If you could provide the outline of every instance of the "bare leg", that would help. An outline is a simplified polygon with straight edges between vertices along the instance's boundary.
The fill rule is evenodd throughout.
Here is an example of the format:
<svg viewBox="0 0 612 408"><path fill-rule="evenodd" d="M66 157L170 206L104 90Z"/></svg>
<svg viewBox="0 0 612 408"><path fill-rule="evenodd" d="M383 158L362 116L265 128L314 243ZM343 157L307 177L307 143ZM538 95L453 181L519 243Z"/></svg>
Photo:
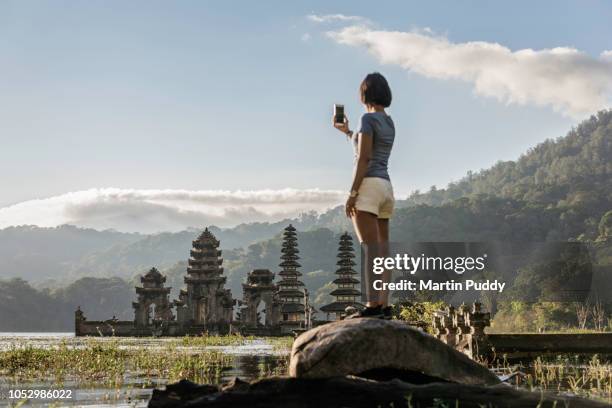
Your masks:
<svg viewBox="0 0 612 408"><path fill-rule="evenodd" d="M358 210L352 218L354 228L360 242L366 245L368 251L366 260L367 264L365 276L364 276L366 292L366 306L373 307L381 304L378 293L373 289L372 284L376 278L372 270L372 263L374 258L378 256L379 225L377 216L374 214Z"/></svg>
<svg viewBox="0 0 612 408"><path fill-rule="evenodd" d="M379 256L384 257L389 257L389 219L377 219L378 225L378 238ZM388 306L389 302L389 290L384 290L379 293L379 300L382 306L384 307ZM385 269L382 276L382 281L388 283L391 279L391 275L392 271Z"/></svg>

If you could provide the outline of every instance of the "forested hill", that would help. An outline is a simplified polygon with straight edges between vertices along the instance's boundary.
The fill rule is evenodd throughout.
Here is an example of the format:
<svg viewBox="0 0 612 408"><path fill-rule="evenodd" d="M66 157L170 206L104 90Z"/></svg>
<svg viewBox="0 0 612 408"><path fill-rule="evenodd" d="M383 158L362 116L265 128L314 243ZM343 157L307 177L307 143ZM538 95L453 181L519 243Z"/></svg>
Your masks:
<svg viewBox="0 0 612 408"><path fill-rule="evenodd" d="M599 112L569 131L567 135L554 140L548 140L532 148L515 161L499 162L491 168L475 173L470 172L460 181L451 183L444 189L431 188L430 192L413 194L407 201L412 205L417 204L438 205L463 197L479 194L487 194L536 203L558 206L580 200L589 199L584 195L612 195L612 110Z"/></svg>
<svg viewBox="0 0 612 408"><path fill-rule="evenodd" d="M458 224L459 220L491 218L488 214L496 211L509 212L511 217L539 227L532 239L577 238L582 234L595 239L603 215L612 208L612 111L602 111L582 123L563 137L542 143L531 149L516 161L501 162L489 169L467 175L464 179L445 188L411 196L408 200L398 200L398 207L411 207L398 212L394 228L398 239L408 235L415 240L419 237L427 240L460 239L465 235L480 235L480 223ZM39 283L54 281L62 285L84 276L129 278L154 264L165 269L186 258L191 241L204 226L183 232L148 235L100 231L63 226L58 228L14 227L0 230L0 278L19 277ZM337 233L351 228L340 207L319 215L311 213L292 220L285 220L274 223L245 223L229 229L212 228L225 249L238 248L275 237L289 221L301 231L313 231L319 228L327 228ZM456 200L469 197L469 202ZM494 199L507 198L513 202ZM429 207L417 208L423 204Z"/></svg>

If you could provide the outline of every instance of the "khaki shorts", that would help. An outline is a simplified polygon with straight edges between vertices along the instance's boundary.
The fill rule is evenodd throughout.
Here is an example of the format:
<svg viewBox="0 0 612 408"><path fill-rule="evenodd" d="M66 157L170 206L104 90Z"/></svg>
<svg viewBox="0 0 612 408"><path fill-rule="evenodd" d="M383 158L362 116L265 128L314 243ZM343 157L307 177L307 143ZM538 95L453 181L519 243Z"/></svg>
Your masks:
<svg viewBox="0 0 612 408"><path fill-rule="evenodd" d="M389 180L377 177L365 177L362 181L358 193L355 206L357 210L374 214L381 219L388 219L392 216L394 208L394 198L392 185Z"/></svg>

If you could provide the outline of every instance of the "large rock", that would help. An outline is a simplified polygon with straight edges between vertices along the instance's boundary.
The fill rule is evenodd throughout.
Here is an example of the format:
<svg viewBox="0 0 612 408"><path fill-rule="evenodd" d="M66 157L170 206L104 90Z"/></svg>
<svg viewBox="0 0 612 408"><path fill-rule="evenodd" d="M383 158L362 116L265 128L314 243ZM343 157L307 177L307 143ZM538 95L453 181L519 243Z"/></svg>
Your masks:
<svg viewBox="0 0 612 408"><path fill-rule="evenodd" d="M323 325L300 335L293 344L290 366L290 376L306 378L326 378L350 375L385 381L396 378L415 384L442 381L474 385L490 385L499 383L499 379L485 367L475 362L465 355L448 346L432 336L402 322L368 318L358 318L345 320Z"/></svg>

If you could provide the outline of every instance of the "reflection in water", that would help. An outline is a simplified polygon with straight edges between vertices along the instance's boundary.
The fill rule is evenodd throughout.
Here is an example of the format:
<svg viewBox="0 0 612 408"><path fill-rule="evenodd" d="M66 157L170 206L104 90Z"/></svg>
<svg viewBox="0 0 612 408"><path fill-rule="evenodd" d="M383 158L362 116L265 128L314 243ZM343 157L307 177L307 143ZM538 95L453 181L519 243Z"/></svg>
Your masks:
<svg viewBox="0 0 612 408"><path fill-rule="evenodd" d="M233 363L233 367L229 367L223 372L222 382L225 382L235 377L238 377L244 380L251 381L263 377L274 375L282 375L286 374L287 360L287 356L267 355L239 355L234 358Z"/></svg>

